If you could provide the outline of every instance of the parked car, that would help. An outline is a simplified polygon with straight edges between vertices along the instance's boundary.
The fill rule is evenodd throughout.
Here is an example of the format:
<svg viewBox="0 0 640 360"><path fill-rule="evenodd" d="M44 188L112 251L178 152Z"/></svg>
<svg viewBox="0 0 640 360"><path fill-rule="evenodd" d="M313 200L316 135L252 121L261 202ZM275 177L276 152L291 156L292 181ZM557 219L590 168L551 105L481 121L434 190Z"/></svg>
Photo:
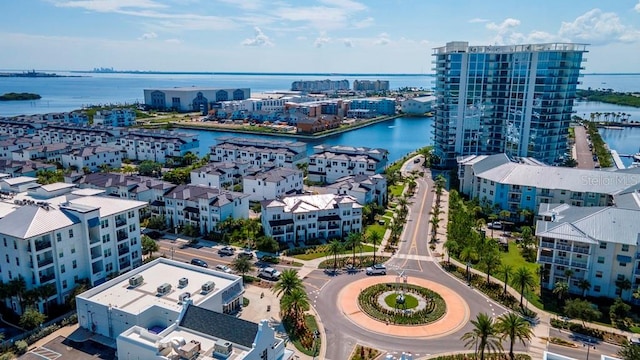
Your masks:
<svg viewBox="0 0 640 360"><path fill-rule="evenodd" d="M258 276L259 277L270 280L278 280L280 275L279 271L271 267L267 267L263 268L259 271Z"/></svg>
<svg viewBox="0 0 640 360"><path fill-rule="evenodd" d="M487 226L490 229L495 229L499 230L503 228L503 224L500 222L490 222L492 223L488 223Z"/></svg>
<svg viewBox="0 0 640 360"><path fill-rule="evenodd" d="M220 265L216 265L216 270L218 270L227 273L231 273L232 271L229 267L225 265L219 264Z"/></svg>
<svg viewBox="0 0 640 360"><path fill-rule="evenodd" d="M373 266L369 267L366 268L366 274L369 275L386 275L386 266L382 264L374 264Z"/></svg>
<svg viewBox="0 0 640 360"><path fill-rule="evenodd" d="M218 255L223 256L233 256L235 252L234 248L233 248L229 246L225 246L218 250Z"/></svg>
<svg viewBox="0 0 640 360"><path fill-rule="evenodd" d="M243 257L249 259L253 259L254 255L252 250L244 248L238 255L238 257L241 258Z"/></svg>
<svg viewBox="0 0 640 360"><path fill-rule="evenodd" d="M191 260L191 264L202 267L207 268L208 268L208 264L204 261L200 259L196 258L194 258Z"/></svg>

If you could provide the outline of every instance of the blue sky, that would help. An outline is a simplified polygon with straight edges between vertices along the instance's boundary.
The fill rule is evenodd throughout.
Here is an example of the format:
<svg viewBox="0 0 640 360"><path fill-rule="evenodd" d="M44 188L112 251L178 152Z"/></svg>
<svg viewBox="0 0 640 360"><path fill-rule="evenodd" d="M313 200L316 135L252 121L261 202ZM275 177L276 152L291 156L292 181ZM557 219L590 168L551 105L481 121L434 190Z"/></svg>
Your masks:
<svg viewBox="0 0 640 360"><path fill-rule="evenodd" d="M640 72L640 0L581 0L577 1L549 0L524 1L472 0L286 0L4 0L0 17L0 69L91 69L95 67L113 67L118 70L292 72L431 73L431 50L450 41L467 41L477 45L570 41L590 44L585 72Z"/></svg>

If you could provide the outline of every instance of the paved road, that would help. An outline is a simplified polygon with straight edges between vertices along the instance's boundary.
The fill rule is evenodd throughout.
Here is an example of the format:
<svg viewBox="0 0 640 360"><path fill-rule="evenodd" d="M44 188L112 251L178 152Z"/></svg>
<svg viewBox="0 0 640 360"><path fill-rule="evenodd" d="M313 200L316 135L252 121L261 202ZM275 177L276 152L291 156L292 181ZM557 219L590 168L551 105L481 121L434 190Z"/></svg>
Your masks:
<svg viewBox="0 0 640 360"><path fill-rule="evenodd" d="M451 351L464 350L460 339L461 335L470 330L472 326L469 322L460 330L452 334L436 339L409 339L380 334L359 327L347 319L345 315L336 310L338 296L341 290L346 284L366 276L361 272L357 274L343 274L331 277L318 269L310 274L305 281L311 300L319 314L325 327L327 347L326 359L346 359L356 343L368 345L393 354L398 354L404 351L410 351L417 357ZM472 319L481 311L497 317L507 311L503 307L487 299L476 290L471 288L443 271L434 261L428 248L428 221L434 194L430 191L432 182L429 176L418 180L418 188L410 206L409 220L402 235L398 254L387 262L389 273L404 270L409 277L414 276L438 282L458 292L468 303ZM524 350L521 346L518 350Z"/></svg>
<svg viewBox="0 0 640 360"><path fill-rule="evenodd" d="M556 329L550 329L550 337L557 337L571 342L577 345L577 348L572 348L564 346L549 344L549 351L555 353L578 359L587 359L587 350L589 350L589 359L600 359L602 355L606 355L616 357L619 347L605 342L601 342L590 344L591 348L587 349L587 343L575 338L568 332L562 332Z"/></svg>
<svg viewBox="0 0 640 360"><path fill-rule="evenodd" d="M589 142L587 139L587 135L585 127L581 126L577 126L574 128L575 133L575 137L576 155L578 164L578 168L585 169L592 169L595 167L595 163L593 160L593 155L589 147Z"/></svg>

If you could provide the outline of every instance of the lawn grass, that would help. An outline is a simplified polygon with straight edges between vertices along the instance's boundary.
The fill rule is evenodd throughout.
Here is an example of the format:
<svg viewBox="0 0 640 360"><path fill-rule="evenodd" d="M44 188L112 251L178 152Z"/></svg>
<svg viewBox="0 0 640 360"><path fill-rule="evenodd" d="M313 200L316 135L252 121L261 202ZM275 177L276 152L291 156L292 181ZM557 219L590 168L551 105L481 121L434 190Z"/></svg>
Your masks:
<svg viewBox="0 0 640 360"><path fill-rule="evenodd" d="M302 260L311 260L323 257L329 256L329 253L325 251L314 252L303 254L293 255L294 258ZM359 248L356 252L356 254L363 252L373 252L373 246L369 245L362 245L362 251ZM338 254L352 254L352 250L345 249ZM379 246L377 250L379 252Z"/></svg>
<svg viewBox="0 0 640 360"><path fill-rule="evenodd" d="M394 214L394 212L390 210L389 210L385 211L385 212L383 216L386 217L393 218Z"/></svg>
<svg viewBox="0 0 640 360"><path fill-rule="evenodd" d="M395 197L399 197L401 196L404 189L404 184L402 183L398 184L395 184L388 187L390 194Z"/></svg>
<svg viewBox="0 0 640 360"><path fill-rule="evenodd" d="M375 231L379 233L379 235L384 236L385 230L386 232L386 227L383 225L379 225L381 224L373 223L375 224L368 225L366 228L365 233L367 238L370 236L373 231ZM389 219L385 220L385 225L388 220Z"/></svg>
<svg viewBox="0 0 640 360"><path fill-rule="evenodd" d="M418 300L414 296L407 294L404 295L405 299L404 308L408 309L412 309L418 306ZM396 299L398 295L398 294L394 293L385 297L385 302L388 306L392 308L396 308ZM404 305L400 305L401 307Z"/></svg>
<svg viewBox="0 0 640 360"><path fill-rule="evenodd" d="M541 299L539 288L540 288L539 279L537 272L538 264L527 262L522 255L519 246L514 242L509 242L509 252L501 252L502 265L511 265L514 271L523 266L529 269L530 272L534 275L536 284L535 289L537 291L527 291L525 294L525 298L533 305L541 309L545 309L546 310ZM504 277L500 273L495 272L494 277L504 282Z"/></svg>

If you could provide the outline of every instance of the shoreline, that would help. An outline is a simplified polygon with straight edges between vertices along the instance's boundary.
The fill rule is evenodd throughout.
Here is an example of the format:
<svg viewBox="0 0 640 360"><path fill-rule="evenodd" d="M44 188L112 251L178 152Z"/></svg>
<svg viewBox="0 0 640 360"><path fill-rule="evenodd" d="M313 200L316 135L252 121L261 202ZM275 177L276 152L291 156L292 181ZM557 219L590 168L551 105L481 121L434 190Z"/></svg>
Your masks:
<svg viewBox="0 0 640 360"><path fill-rule="evenodd" d="M183 123L170 123L173 127L183 129L190 129L216 131L234 133L260 135L279 137L285 137L312 140L321 139L342 133L358 129L390 120L405 116L404 114L398 114L394 115L377 118L357 124L341 128L327 130L316 134L311 134L283 133L272 131L253 131L245 129L240 129L210 125Z"/></svg>

